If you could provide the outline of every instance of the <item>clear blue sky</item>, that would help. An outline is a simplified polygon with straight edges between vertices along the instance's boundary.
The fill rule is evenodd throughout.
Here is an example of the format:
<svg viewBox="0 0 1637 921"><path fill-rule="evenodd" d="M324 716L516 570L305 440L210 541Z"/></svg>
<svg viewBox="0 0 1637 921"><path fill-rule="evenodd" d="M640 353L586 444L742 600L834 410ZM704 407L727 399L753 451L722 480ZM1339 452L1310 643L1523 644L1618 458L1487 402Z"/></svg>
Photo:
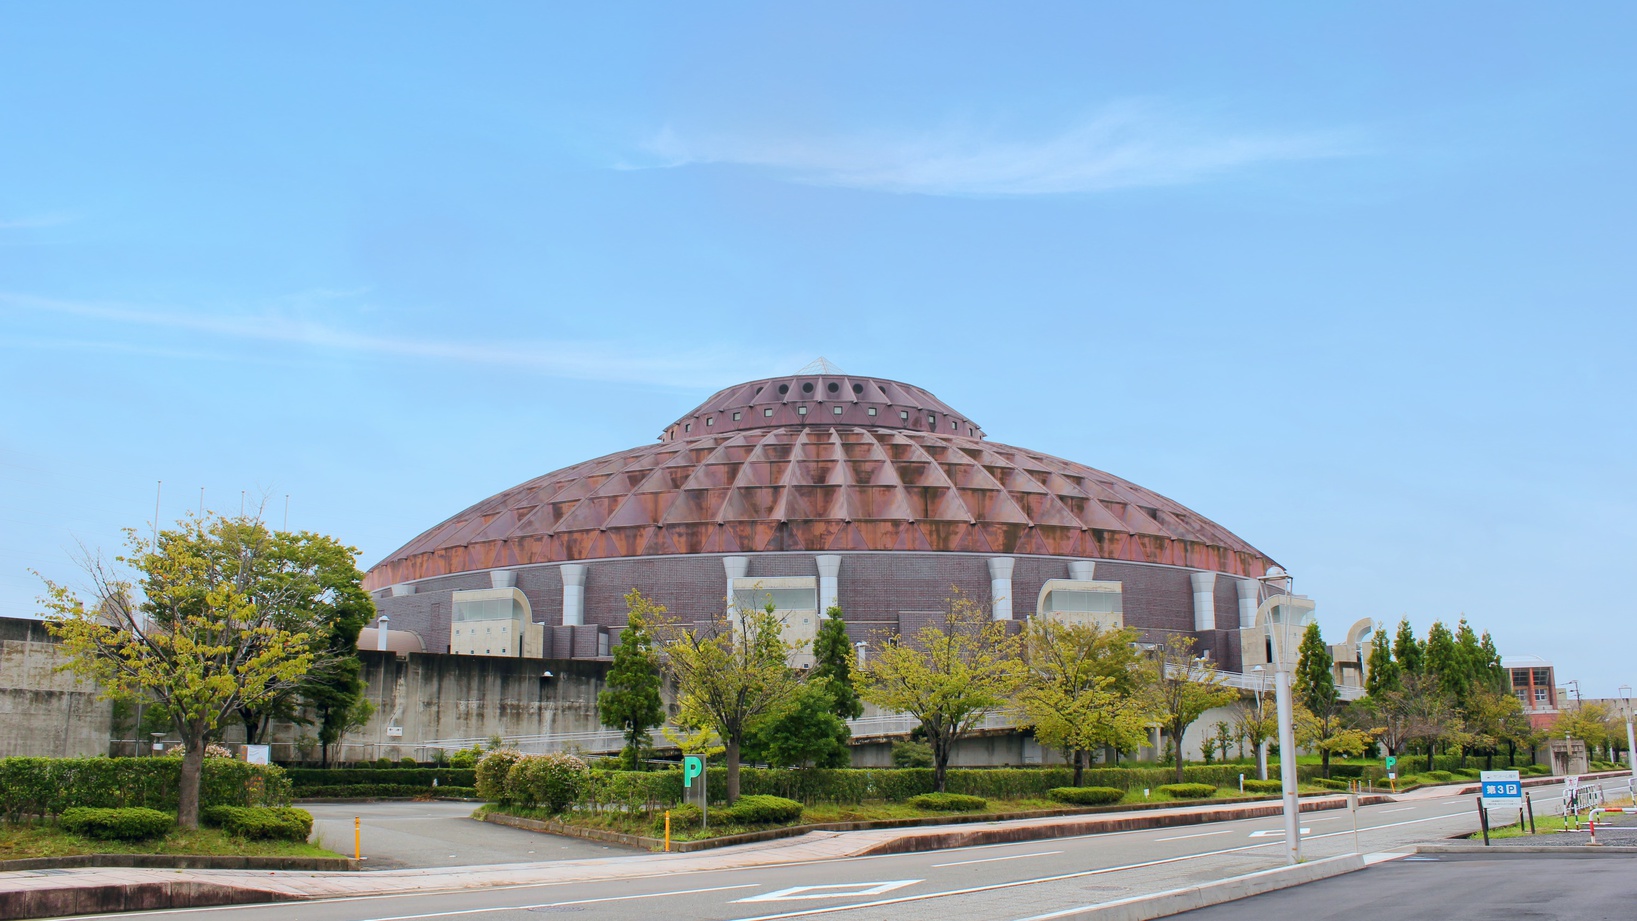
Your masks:
<svg viewBox="0 0 1637 921"><path fill-rule="evenodd" d="M536 474L655 438L663 425L719 387L828 357L845 369L922 384L1005 440L1088 463L1155 489L1226 525L1292 569L1333 638L1356 618L1469 619L1508 652L1547 655L1591 697L1635 682L1634 283L1637 200L1637 7L1619 3L1217 3L605 5L492 4L88 4L6 4L0 30L0 615L33 613L37 570L69 578L74 541L115 550L121 527L148 523L163 479L162 521L204 504L236 513L241 489L269 497L269 518L339 535L371 562L465 505Z"/></svg>

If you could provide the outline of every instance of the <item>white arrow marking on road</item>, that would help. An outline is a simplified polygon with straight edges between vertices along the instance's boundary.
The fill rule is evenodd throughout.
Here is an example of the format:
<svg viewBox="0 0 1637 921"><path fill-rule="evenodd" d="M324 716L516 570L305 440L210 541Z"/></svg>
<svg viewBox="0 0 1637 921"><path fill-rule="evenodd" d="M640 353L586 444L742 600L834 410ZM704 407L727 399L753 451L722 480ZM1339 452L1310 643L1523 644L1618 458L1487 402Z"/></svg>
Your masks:
<svg viewBox="0 0 1637 921"><path fill-rule="evenodd" d="M1278 836L1283 837L1286 832L1282 829L1267 829L1250 833L1249 837L1254 838ZM1311 833L1311 829L1307 827L1303 827L1299 829L1299 835L1307 835Z"/></svg>
<svg viewBox="0 0 1637 921"><path fill-rule="evenodd" d="M853 896L868 896L882 894L923 880L909 879L869 883L831 884L793 887L739 900L736 902L755 902L797 900Z"/></svg>

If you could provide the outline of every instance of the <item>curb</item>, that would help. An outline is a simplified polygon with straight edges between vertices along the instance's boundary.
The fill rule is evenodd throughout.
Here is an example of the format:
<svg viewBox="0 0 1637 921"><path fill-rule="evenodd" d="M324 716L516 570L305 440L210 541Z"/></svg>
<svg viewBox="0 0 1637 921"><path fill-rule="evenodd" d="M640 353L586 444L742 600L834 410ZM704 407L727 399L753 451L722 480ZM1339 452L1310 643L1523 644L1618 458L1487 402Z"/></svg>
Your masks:
<svg viewBox="0 0 1637 921"><path fill-rule="evenodd" d="M710 849L789 838L815 832L841 832L959 826L943 834L908 835L888 841L866 851L866 855L912 852L991 843L1003 843L1099 832L1171 827L1281 815L1282 801L1259 798L1214 803L1142 804L1135 808L1093 807L1087 809L1013 814L976 814L957 817L936 817L796 825L700 840L672 842L671 853L692 853ZM488 812L480 820L540 833L552 834L655 851L662 849L663 839ZM1215 813L1145 814L1157 809L1194 805L1237 805L1245 807ZM1339 794L1326 794L1300 803L1300 812L1344 808L1346 804ZM1070 824L981 828L975 826L1034 818L1061 818ZM1396 801L1384 794L1361 794L1360 805L1373 805Z"/></svg>
<svg viewBox="0 0 1637 921"><path fill-rule="evenodd" d="M1419 854L1498 856L1552 854L1577 857L1626 856L1637 854L1637 846L1577 845L1501 845L1486 847L1482 845L1430 843L1417 845L1415 851Z"/></svg>
<svg viewBox="0 0 1637 921"><path fill-rule="evenodd" d="M358 861L348 858L205 855L109 854L90 854L48 858L24 858L0 861L0 873L52 869L107 868L245 870L327 872L355 871L361 868Z"/></svg>
<svg viewBox="0 0 1637 921"><path fill-rule="evenodd" d="M188 881L71 887L49 889L0 891L0 921L112 912L123 912L293 901L299 897L275 891Z"/></svg>
<svg viewBox="0 0 1637 921"><path fill-rule="evenodd" d="M1300 864L1257 872L1208 883L1110 902L1086 905L1032 917L1027 921L1045 921L1049 919L1095 919L1099 921L1147 921L1309 883L1366 869L1364 858L1358 854L1349 854Z"/></svg>

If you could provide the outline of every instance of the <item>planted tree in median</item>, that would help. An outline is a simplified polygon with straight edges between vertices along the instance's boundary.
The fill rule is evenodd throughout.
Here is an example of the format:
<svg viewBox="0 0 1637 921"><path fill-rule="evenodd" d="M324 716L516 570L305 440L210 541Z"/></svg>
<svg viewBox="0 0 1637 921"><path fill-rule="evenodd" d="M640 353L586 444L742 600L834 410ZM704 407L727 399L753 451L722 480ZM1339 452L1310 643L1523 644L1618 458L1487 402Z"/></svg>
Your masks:
<svg viewBox="0 0 1637 921"><path fill-rule="evenodd" d="M1195 639L1186 635L1174 634L1154 649L1154 695L1159 717L1171 742L1175 760L1176 783L1183 783L1183 740L1187 728L1208 710L1229 704L1238 698L1240 692L1224 685L1224 679L1211 660L1194 657Z"/></svg>
<svg viewBox="0 0 1637 921"><path fill-rule="evenodd" d="M907 713L916 718L932 752L935 791L945 792L947 765L955 743L975 728L988 714L1007 706L1017 685L1020 669L1017 638L1008 634L1005 622L995 621L968 595L956 589L938 620L908 637L898 636L873 655L862 670L862 698L888 711Z"/></svg>
<svg viewBox="0 0 1637 921"><path fill-rule="evenodd" d="M164 707L185 747L180 773L178 821L184 827L197 827L202 764L210 737L243 706L261 706L298 686L316 659L313 634L282 628L278 595L256 596L244 588L257 567L241 532L253 522L207 515L159 532L152 543L127 530L128 554L109 564L90 554L83 562L93 595L89 603L67 587L46 579L47 628L61 641L68 668L101 686L104 696L130 699L147 697ZM113 566L121 563L134 571L129 577Z"/></svg>
<svg viewBox="0 0 1637 921"><path fill-rule="evenodd" d="M785 641L785 620L770 599L759 608L748 592L745 597L735 599L731 610L703 624L684 624L673 618L655 621L655 632L661 644L663 666L674 675L678 686L678 723L686 728L707 728L717 733L724 748L727 769L726 796L730 803L738 799L741 750L748 732L760 721L787 708L803 686L788 658L805 644Z"/></svg>
<svg viewBox="0 0 1637 921"><path fill-rule="evenodd" d="M1321 752L1321 776L1329 778L1331 752L1339 749L1332 742L1333 736L1344 729L1339 718L1342 702L1333 675L1333 659L1323 640L1319 624L1314 622L1307 625L1298 649L1299 656L1292 687L1294 698L1299 708L1306 711L1307 719L1298 719L1295 728L1303 745ZM1339 750L1350 751L1353 747L1351 739Z"/></svg>
<svg viewBox="0 0 1637 921"><path fill-rule="evenodd" d="M1127 750L1143 743L1152 714L1152 702L1146 693L1150 670L1134 647L1138 632L1131 628L1104 630L1093 624L1070 624L1049 616L1035 616L1024 626L1022 645L1027 671L1016 698L1034 726L1034 734L1041 745L1061 748L1071 753L1074 786L1080 786L1088 753L1104 746Z"/></svg>
<svg viewBox="0 0 1637 921"><path fill-rule="evenodd" d="M663 724L666 715L660 692L661 676L649 622L666 614L665 607L644 596L638 589L632 589L624 598L628 612L628 620L615 648L605 687L598 697L598 713L602 725L622 730L626 743L620 757L628 769L643 770L651 747L651 730Z"/></svg>

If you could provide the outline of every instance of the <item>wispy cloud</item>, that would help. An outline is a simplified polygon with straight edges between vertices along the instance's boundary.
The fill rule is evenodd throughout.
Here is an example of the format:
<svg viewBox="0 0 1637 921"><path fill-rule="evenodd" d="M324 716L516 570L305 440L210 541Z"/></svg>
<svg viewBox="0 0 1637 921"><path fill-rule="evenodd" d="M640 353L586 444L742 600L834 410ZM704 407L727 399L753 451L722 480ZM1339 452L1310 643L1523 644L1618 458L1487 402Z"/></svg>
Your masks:
<svg viewBox="0 0 1637 921"><path fill-rule="evenodd" d="M1352 156L1363 151L1357 131L1228 132L1148 103L1128 102L1114 106L1052 135L1023 140L999 137L996 132L960 128L917 134L886 134L839 137L770 138L728 133L692 132L668 126L641 146L649 161L621 165L625 168L665 168L701 164L732 164L765 169L788 181L900 193L958 196L1022 196L1100 192L1114 189L1194 183L1263 164Z"/></svg>
<svg viewBox="0 0 1637 921"><path fill-rule="evenodd" d="M507 368L557 378L693 388L719 386L759 369L748 367L743 349L655 349L624 341L472 340L386 336L349 330L326 322L279 313L223 315L145 309L103 302L68 301L0 291L0 307L150 328L191 332L251 343L280 344L309 349ZM760 366L769 375L792 370L805 360L797 355L758 354L747 363ZM57 340L55 348L73 340ZM93 347L90 341L81 341L83 347ZM118 348L103 342L101 348Z"/></svg>

